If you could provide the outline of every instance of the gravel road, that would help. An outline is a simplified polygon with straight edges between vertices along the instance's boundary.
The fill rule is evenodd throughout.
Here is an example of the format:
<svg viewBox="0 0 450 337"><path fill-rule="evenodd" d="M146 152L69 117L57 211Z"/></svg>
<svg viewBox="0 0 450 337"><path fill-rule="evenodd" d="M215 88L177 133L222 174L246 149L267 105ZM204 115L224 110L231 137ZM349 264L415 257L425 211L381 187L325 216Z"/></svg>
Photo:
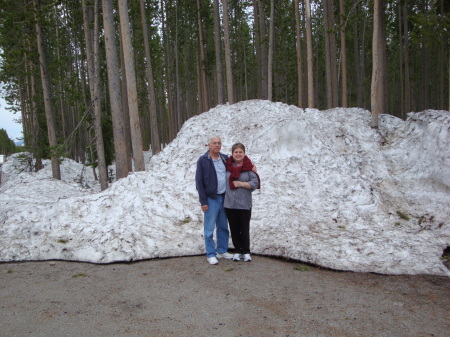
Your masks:
<svg viewBox="0 0 450 337"><path fill-rule="evenodd" d="M209 266L204 256L186 257L104 265L58 261L0 263L0 336L78 336L281 336L438 336L447 337L450 330L450 278L435 276L389 276L366 273L338 272L262 256L254 256L250 263L221 260L218 266Z"/></svg>

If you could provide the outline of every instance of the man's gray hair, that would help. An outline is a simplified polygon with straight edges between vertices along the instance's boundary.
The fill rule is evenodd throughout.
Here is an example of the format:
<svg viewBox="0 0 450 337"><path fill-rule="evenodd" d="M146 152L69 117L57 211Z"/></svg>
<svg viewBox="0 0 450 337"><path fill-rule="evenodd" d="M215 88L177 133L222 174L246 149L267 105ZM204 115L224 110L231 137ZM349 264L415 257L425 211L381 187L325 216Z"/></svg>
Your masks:
<svg viewBox="0 0 450 337"><path fill-rule="evenodd" d="M221 143L221 137L217 136L213 136L209 138L209 140L208 144L212 144L211 143L214 138L218 138L220 141Z"/></svg>

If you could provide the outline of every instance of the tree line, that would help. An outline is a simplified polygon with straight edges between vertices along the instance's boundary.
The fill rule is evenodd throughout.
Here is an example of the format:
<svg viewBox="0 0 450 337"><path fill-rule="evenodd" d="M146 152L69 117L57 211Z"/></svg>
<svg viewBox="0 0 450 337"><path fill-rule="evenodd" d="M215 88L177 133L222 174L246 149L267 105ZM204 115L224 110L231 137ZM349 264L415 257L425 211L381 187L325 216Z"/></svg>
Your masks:
<svg viewBox="0 0 450 337"><path fill-rule="evenodd" d="M405 119L408 112L429 109L449 109L449 21L450 4L443 0L303 0L114 0L0 0L0 42L1 56L0 79L5 89L7 102L21 115L25 144L36 160L35 170L42 168L42 158L51 158L53 177L60 180L59 159L61 155L97 166L102 189L108 188L106 166L115 160L117 178L125 177L130 172L144 170L143 150L151 149L154 155L161 150L161 146L175 138L184 121L217 105L251 99L264 99L283 102L305 108L361 107L372 111L372 126L377 127L377 114L386 113Z"/></svg>
<svg viewBox="0 0 450 337"><path fill-rule="evenodd" d="M5 129L0 129L0 154L8 156L16 152L17 148L14 142L9 138L7 133Z"/></svg>

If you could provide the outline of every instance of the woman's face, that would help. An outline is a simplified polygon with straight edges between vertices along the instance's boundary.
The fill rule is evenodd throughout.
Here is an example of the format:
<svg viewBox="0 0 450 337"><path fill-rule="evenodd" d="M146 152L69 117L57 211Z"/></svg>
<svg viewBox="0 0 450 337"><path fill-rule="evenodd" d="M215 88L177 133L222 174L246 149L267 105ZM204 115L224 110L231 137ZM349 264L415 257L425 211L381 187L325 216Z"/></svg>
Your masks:
<svg viewBox="0 0 450 337"><path fill-rule="evenodd" d="M239 163L240 162L242 162L245 156L245 152L241 148L237 148L233 151L232 155L234 160Z"/></svg>

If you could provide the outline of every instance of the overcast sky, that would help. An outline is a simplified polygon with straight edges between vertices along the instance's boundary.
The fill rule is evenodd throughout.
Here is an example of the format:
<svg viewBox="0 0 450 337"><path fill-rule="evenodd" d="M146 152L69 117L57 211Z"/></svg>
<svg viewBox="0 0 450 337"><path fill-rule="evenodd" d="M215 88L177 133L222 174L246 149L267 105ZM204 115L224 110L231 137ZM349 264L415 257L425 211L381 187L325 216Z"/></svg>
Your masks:
<svg viewBox="0 0 450 337"><path fill-rule="evenodd" d="M7 104L4 99L0 96L0 129L5 129L10 139L21 138L23 137L22 132L22 123L16 123L15 120L21 117L19 113L13 114L13 112L7 109Z"/></svg>

